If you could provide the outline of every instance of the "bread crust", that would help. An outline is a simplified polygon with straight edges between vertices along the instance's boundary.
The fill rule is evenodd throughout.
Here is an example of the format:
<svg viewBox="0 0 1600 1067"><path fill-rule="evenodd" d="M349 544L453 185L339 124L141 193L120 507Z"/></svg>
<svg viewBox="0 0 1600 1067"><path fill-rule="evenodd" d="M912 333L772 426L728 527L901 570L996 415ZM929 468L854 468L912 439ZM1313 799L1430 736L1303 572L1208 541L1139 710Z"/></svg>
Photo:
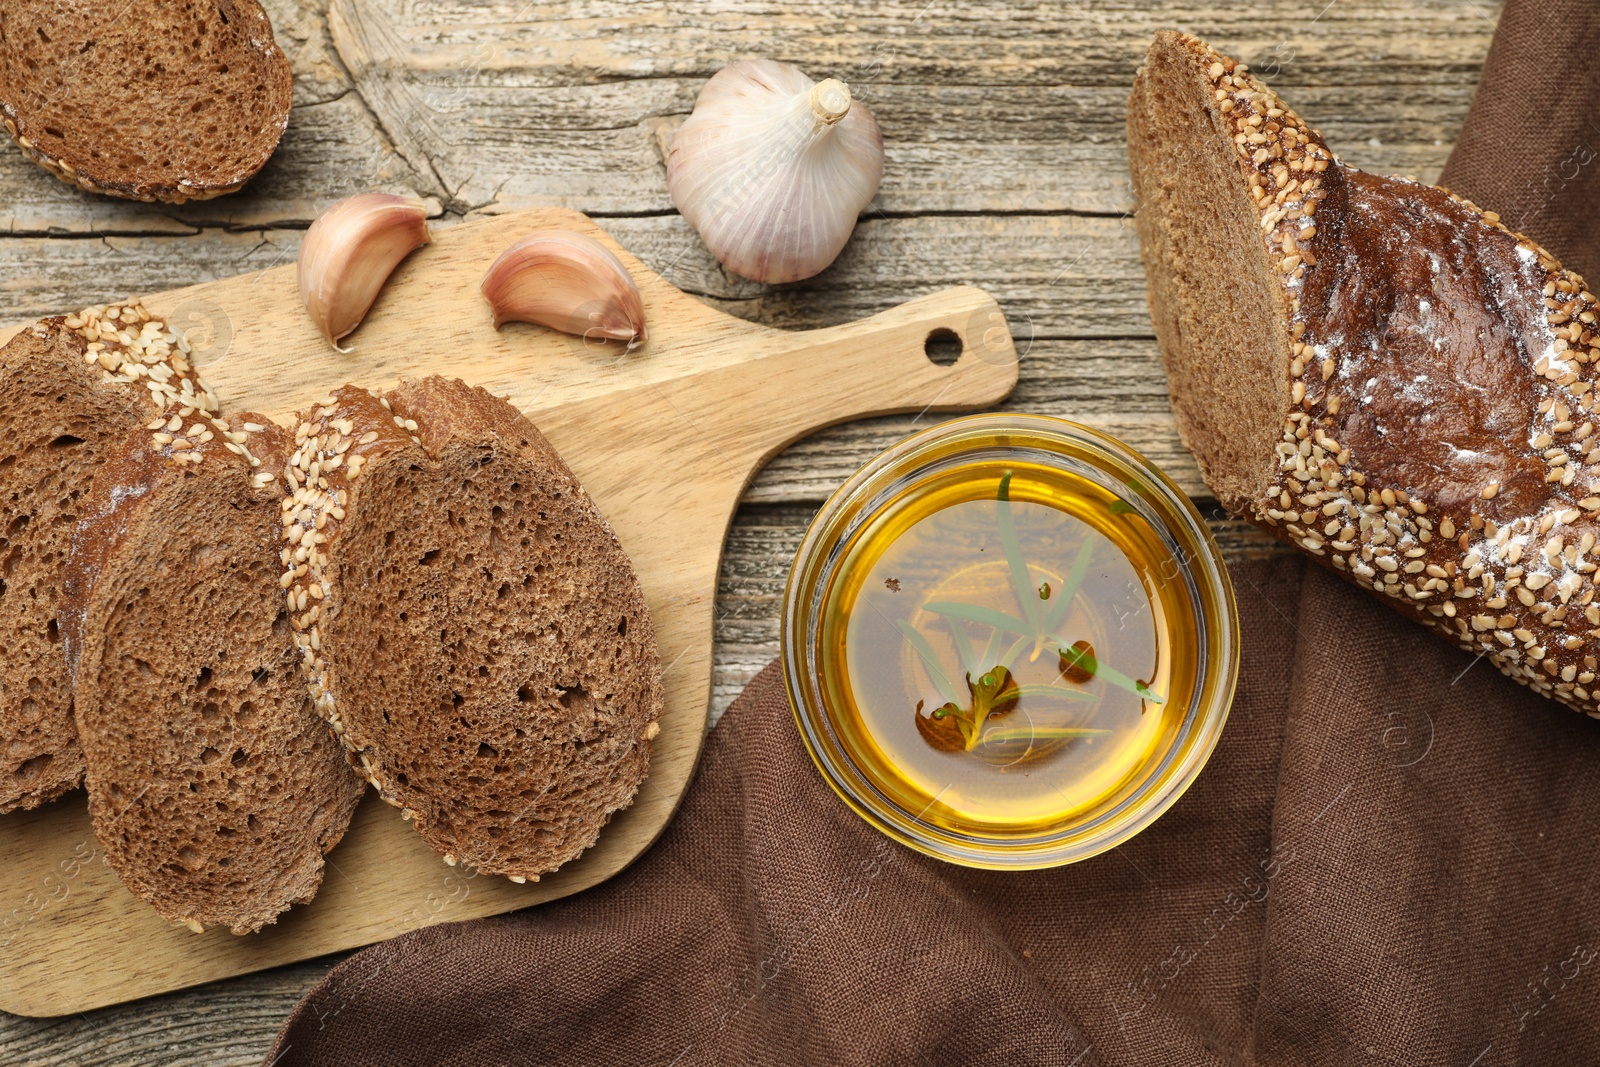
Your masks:
<svg viewBox="0 0 1600 1067"><path fill-rule="evenodd" d="M293 93L293 71L274 39L269 19L256 0L213 0L210 20L192 6L133 4L111 23L94 4L66 5L23 1L0 11L0 123L25 156L61 181L85 190L126 199L175 203L212 198L238 190L267 162L285 131Z"/></svg>
<svg viewBox="0 0 1600 1067"><path fill-rule="evenodd" d="M1186 87L1172 103L1206 116L1184 135L1231 146L1259 228L1254 247L1203 249L1214 261L1261 263L1286 300L1284 343L1268 353L1239 354L1231 367L1155 318L1168 361L1206 364L1173 399L1175 408L1225 403L1224 390L1256 356L1273 374L1286 367L1289 391L1281 404L1262 404L1253 417L1280 427L1272 456L1201 468L1228 506L1534 690L1600 718L1598 562L1590 558L1600 531L1600 443L1593 414L1600 341L1594 334L1595 300L1581 279L1535 242L1504 227L1499 217L1441 188L1365 174L1339 161L1321 137L1241 64L1185 34L1160 33L1136 82L1134 104L1146 99L1151 78ZM1171 154L1156 136L1148 108L1130 105L1130 159L1151 251L1213 206L1178 195L1162 203L1155 190L1182 177L1160 171ZM1185 424L1185 440L1202 458L1224 455L1217 431ZM1182 299L1159 270L1151 272L1152 308ZM1221 308L1198 307L1201 329L1227 330Z"/></svg>

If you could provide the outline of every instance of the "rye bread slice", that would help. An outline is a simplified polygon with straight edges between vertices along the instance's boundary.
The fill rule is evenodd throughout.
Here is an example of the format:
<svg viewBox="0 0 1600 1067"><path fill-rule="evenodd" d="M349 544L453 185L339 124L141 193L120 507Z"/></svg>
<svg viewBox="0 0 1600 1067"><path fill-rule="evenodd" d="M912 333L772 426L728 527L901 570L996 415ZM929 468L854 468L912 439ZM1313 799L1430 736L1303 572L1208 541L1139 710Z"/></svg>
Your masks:
<svg viewBox="0 0 1600 1067"><path fill-rule="evenodd" d="M611 816L630 803L645 775L663 701L659 660L643 590L609 524L541 434L508 403L458 381L431 378L404 383L382 399L350 386L301 417L295 436L300 445L290 467L288 592L317 702L364 774L446 860L522 881L555 870L590 846Z"/></svg>
<svg viewBox="0 0 1600 1067"><path fill-rule="evenodd" d="M98 473L75 536L62 614L94 831L123 882L165 918L195 929L222 924L237 934L257 931L294 903L310 902L322 880L324 855L339 841L365 788L311 705L278 579L281 493L277 486L289 437L257 415L135 431Z"/></svg>
<svg viewBox="0 0 1600 1067"><path fill-rule="evenodd" d="M1149 307L1160 343L1174 413L1183 441L1196 455L1209 486L1226 506L1236 509L1272 478L1289 390L1289 334L1289 301L1262 237L1261 216L1244 176L1227 114L1219 110L1206 83L1209 63L1194 50L1193 39L1168 30L1157 33L1127 105L1130 165L1138 203L1135 221L1148 280Z"/></svg>
<svg viewBox="0 0 1600 1067"><path fill-rule="evenodd" d="M101 4L30 0L10 0L0 7L0 120L26 155L61 180L84 189L126 198L177 203L236 191L265 164L285 132L294 83L289 63L275 42L269 20L255 0L218 0L181 4L132 0L118 13Z"/></svg>
<svg viewBox="0 0 1600 1067"><path fill-rule="evenodd" d="M215 402L184 358L185 344L136 304L88 309L71 317L48 319L18 334L0 350L0 639L8 654L0 676L0 813L38 806L79 785L85 768L73 720L70 687L56 619L63 573L80 507L101 464L129 433L183 398L176 411L215 411Z"/></svg>

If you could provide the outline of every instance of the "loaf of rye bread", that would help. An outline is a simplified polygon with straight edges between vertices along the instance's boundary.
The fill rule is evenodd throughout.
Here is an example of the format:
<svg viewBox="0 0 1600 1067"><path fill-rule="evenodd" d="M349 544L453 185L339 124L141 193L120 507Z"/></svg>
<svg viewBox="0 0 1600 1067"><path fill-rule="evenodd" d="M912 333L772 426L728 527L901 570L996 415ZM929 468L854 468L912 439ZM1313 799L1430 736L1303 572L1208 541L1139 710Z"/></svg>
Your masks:
<svg viewBox="0 0 1600 1067"><path fill-rule="evenodd" d="M646 773L662 704L661 670L643 590L608 523L539 431L509 404L457 380L406 381L383 398L349 385L301 415L285 480L283 579L314 698L361 772L446 860L523 881L556 869L591 845L611 815L629 804Z"/></svg>
<svg viewBox="0 0 1600 1067"><path fill-rule="evenodd" d="M0 440L0 639L8 653L0 677L0 812L35 807L79 785L85 769L73 721L70 689L57 621L61 584L80 507L102 462L130 433L158 416L177 414L186 419L216 411L216 402L185 358L187 344L136 304L91 308L71 317L48 319L20 332L0 352L0 409L6 420Z"/></svg>
<svg viewBox="0 0 1600 1067"><path fill-rule="evenodd" d="M1541 247L1447 190L1365 173L1340 162L1321 138L1245 67L1190 36L1159 33L1134 84L1128 112L1129 151L1149 300L1180 432L1220 501L1533 689L1599 717L1600 604L1595 601L1600 525L1600 438L1596 434L1595 300L1582 280Z"/></svg>
<svg viewBox="0 0 1600 1067"><path fill-rule="evenodd" d="M268 18L256 0L217 0L183 4L136 0L116 5L50 0L9 0L0 7L0 120L27 157L66 183L104 194L147 201L183 202L235 191L260 169L275 149L285 129L293 91L292 71L274 39Z"/></svg>
<svg viewBox="0 0 1600 1067"><path fill-rule="evenodd" d="M279 583L280 477L289 437L259 416L174 416L135 431L98 471L75 534L60 615L95 834L123 882L165 918L196 930L219 924L238 934L256 931L295 903L310 902L322 880L324 856L342 837L366 785L346 764L338 744L313 709Z"/></svg>

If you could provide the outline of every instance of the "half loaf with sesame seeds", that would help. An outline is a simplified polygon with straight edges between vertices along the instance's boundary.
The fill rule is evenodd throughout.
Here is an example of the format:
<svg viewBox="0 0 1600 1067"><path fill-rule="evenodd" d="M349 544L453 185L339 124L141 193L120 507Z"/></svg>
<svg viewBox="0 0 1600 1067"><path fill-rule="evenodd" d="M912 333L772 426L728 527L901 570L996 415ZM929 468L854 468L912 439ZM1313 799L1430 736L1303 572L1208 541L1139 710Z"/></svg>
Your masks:
<svg viewBox="0 0 1600 1067"><path fill-rule="evenodd" d="M27 157L67 184L117 197L177 203L234 192L266 164L286 128L294 86L289 63L275 42L269 20L256 0L201 0L182 4L132 0L115 13L105 4L17 0L0 6L0 121Z"/></svg>
<svg viewBox="0 0 1600 1067"><path fill-rule="evenodd" d="M1600 348L1594 295L1547 251L1449 190L1353 169L1246 67L1188 35L1158 33L1128 101L1128 142L1149 299L1179 430L1221 502L1519 681L1592 716L1600 716L1600 603L1595 602L1600 524L1600 445L1594 412Z"/></svg>
<svg viewBox="0 0 1600 1067"><path fill-rule="evenodd" d="M95 834L124 884L166 919L197 931L219 924L238 934L257 931L295 903L310 902L322 881L325 854L342 838L365 787L312 707L279 584L279 486L288 435L262 417L174 417L136 430L98 472L76 531L61 614Z"/></svg>
<svg viewBox="0 0 1600 1067"><path fill-rule="evenodd" d="M20 332L0 350L0 411L5 413L5 432L0 435L0 638L8 657L0 676L0 812L36 807L80 785L84 772L57 618L63 575L81 505L100 466L129 433L167 411L214 412L217 404L186 360L187 343L135 303L88 309L70 317L48 319Z"/></svg>
<svg viewBox="0 0 1600 1067"><path fill-rule="evenodd" d="M589 847L614 813L630 804L646 772L662 706L661 670L644 592L608 522L542 435L511 404L457 381L435 377L405 382L382 398L350 385L300 416L286 476L284 583L314 697L363 774L445 860L522 881L553 871Z"/></svg>

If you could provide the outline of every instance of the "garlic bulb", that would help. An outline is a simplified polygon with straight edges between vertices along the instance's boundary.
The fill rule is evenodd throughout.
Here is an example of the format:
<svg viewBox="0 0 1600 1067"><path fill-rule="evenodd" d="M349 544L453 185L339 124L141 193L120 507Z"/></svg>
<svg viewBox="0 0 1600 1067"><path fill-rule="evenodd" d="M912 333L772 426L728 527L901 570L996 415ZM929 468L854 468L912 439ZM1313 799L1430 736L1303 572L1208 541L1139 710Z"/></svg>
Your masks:
<svg viewBox="0 0 1600 1067"><path fill-rule="evenodd" d="M629 350L647 340L642 297L626 268L612 252L593 238L567 229L535 232L516 241L497 259L483 279L481 289L493 312L495 329L508 321L526 321L582 337L628 341Z"/></svg>
<svg viewBox="0 0 1600 1067"><path fill-rule="evenodd" d="M804 279L819 273L837 257L881 183L884 161L881 131L868 109L853 102L847 85L833 78L817 84L792 65L767 60L737 62L717 73L701 90L692 113L677 133L668 157L668 185L674 204L725 267L752 280L773 283Z"/></svg>
<svg viewBox="0 0 1600 1067"><path fill-rule="evenodd" d="M361 194L336 202L314 221L302 243L298 265L300 296L314 324L330 344L340 351L337 342L359 325L393 270L412 251L429 242L425 208L420 202L388 194Z"/></svg>

